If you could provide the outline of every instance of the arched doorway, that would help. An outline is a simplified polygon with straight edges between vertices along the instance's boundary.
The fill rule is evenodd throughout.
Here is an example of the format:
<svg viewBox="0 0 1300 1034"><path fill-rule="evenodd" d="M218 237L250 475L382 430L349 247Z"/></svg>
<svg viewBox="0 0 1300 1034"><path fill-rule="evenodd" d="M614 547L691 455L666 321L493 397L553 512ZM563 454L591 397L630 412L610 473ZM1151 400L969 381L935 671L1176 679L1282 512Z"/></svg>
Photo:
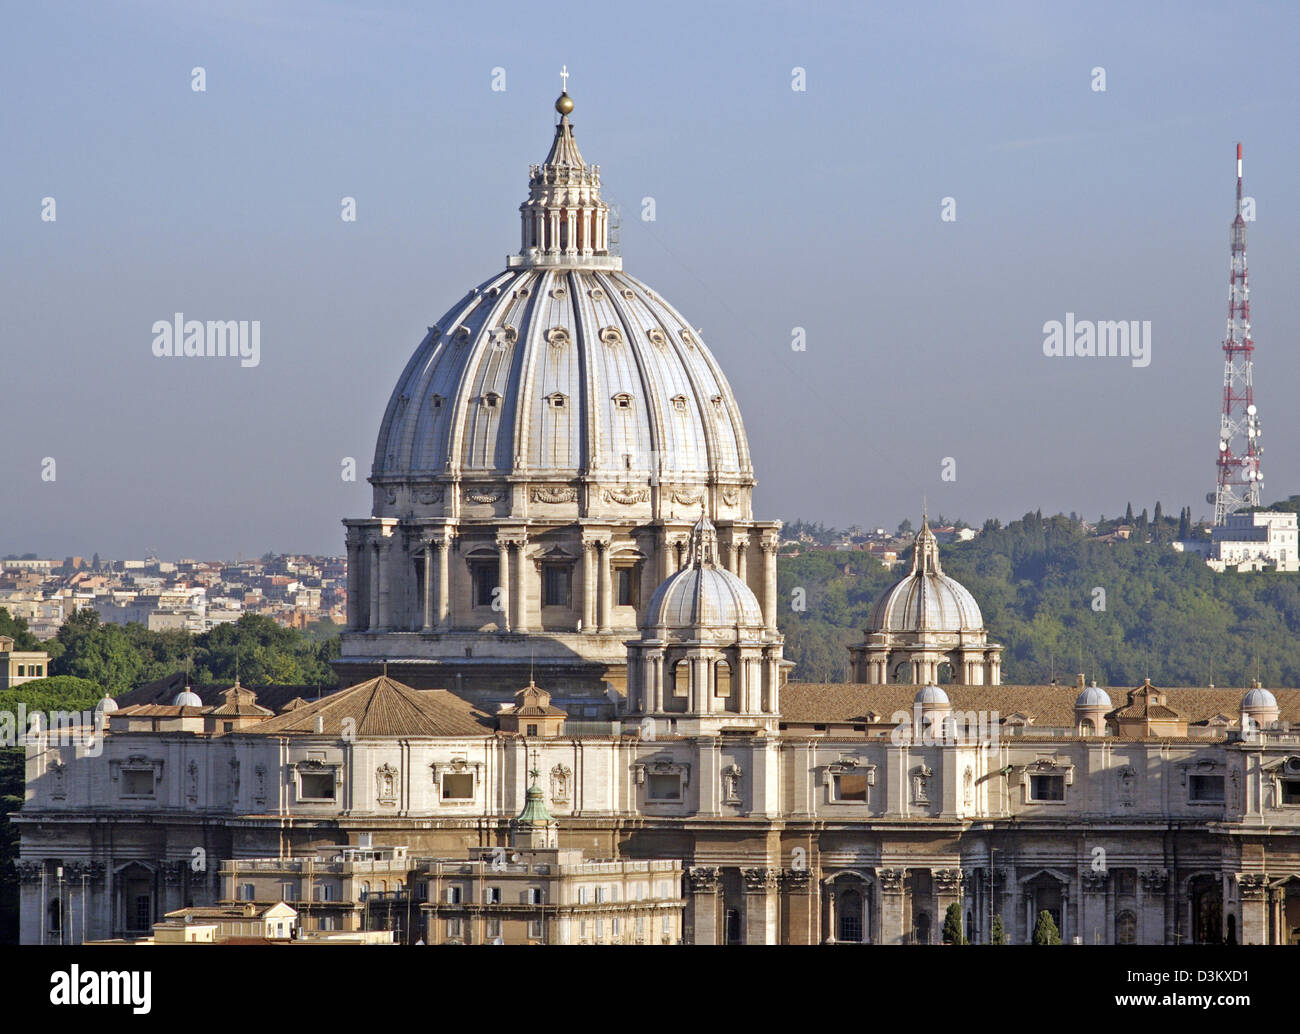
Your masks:
<svg viewBox="0 0 1300 1034"><path fill-rule="evenodd" d="M1065 913L1064 906L1065 900L1064 885L1056 876L1047 872L1042 872L1027 883L1025 888L1026 912L1026 941L1031 940L1040 913L1044 911L1048 912L1063 943L1069 937L1064 925Z"/></svg>
<svg viewBox="0 0 1300 1034"><path fill-rule="evenodd" d="M930 944L931 928L931 918L928 912L917 912L914 918L914 928L913 935L914 943L926 945Z"/></svg>
<svg viewBox="0 0 1300 1034"><path fill-rule="evenodd" d="M1122 910L1115 917L1115 943L1121 945L1132 945L1137 943L1136 924L1136 914L1129 910Z"/></svg>

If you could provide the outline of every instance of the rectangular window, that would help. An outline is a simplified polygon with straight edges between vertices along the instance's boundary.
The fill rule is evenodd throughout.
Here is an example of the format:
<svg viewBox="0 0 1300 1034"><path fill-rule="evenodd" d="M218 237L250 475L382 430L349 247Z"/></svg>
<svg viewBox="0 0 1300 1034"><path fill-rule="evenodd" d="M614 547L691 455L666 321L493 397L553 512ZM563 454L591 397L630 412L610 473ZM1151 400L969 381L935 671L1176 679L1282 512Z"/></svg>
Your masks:
<svg viewBox="0 0 1300 1034"><path fill-rule="evenodd" d="M462 920L458 918L447 919L447 937L460 937L462 928Z"/></svg>
<svg viewBox="0 0 1300 1034"><path fill-rule="evenodd" d="M526 736L537 736L539 727L537 724L530 724L532 723L526 725Z"/></svg>
<svg viewBox="0 0 1300 1034"><path fill-rule="evenodd" d="M539 920L530 920L528 924L528 936L532 939L537 940L543 938L543 923Z"/></svg>
<svg viewBox="0 0 1300 1034"><path fill-rule="evenodd" d="M1219 803L1224 802L1224 777L1212 775L1190 775L1189 780L1189 800L1196 802Z"/></svg>
<svg viewBox="0 0 1300 1034"><path fill-rule="evenodd" d="M681 780L678 774L650 774L647 779L647 799L662 801L679 801L681 797Z"/></svg>
<svg viewBox="0 0 1300 1034"><path fill-rule="evenodd" d="M834 797L835 801L865 803L868 798L868 782L866 773L845 773L836 775L833 780L834 788Z"/></svg>
<svg viewBox="0 0 1300 1034"><path fill-rule="evenodd" d="M335 797L335 775L331 772L323 773L299 773L301 800L326 800L333 801Z"/></svg>
<svg viewBox="0 0 1300 1034"><path fill-rule="evenodd" d="M485 890L484 904L501 904L501 887L487 887Z"/></svg>
<svg viewBox="0 0 1300 1034"><path fill-rule="evenodd" d="M1295 805L1300 804L1300 780L1282 780L1282 803L1285 805Z"/></svg>
<svg viewBox="0 0 1300 1034"><path fill-rule="evenodd" d="M281 900L287 902L295 900L296 893L293 883L284 883L282 886Z"/></svg>
<svg viewBox="0 0 1300 1034"><path fill-rule="evenodd" d="M639 939L645 936L645 916L638 916L636 919L636 937Z"/></svg>
<svg viewBox="0 0 1300 1034"><path fill-rule="evenodd" d="M153 797L155 792L154 771L150 770L143 771L139 770L127 770L122 773L122 795L130 797Z"/></svg>
<svg viewBox="0 0 1300 1034"><path fill-rule="evenodd" d="M43 665L37 665L33 666L33 674L39 677L43 675Z"/></svg>
<svg viewBox="0 0 1300 1034"><path fill-rule="evenodd" d="M457 774L443 774L442 781L442 800L471 800L474 794L473 773Z"/></svg>
<svg viewBox="0 0 1300 1034"><path fill-rule="evenodd" d="M578 888L578 903L585 905L588 901L588 889L584 886Z"/></svg>
<svg viewBox="0 0 1300 1034"><path fill-rule="evenodd" d="M134 903L134 930L144 930L150 928L152 916L152 907L151 898L148 894L136 896Z"/></svg>
<svg viewBox="0 0 1300 1034"><path fill-rule="evenodd" d="M486 919L485 929L487 938L496 938L501 936L501 920L497 918Z"/></svg>
<svg viewBox="0 0 1300 1034"><path fill-rule="evenodd" d="M621 920L615 917L612 921L612 937L617 938L621 937Z"/></svg>
<svg viewBox="0 0 1300 1034"><path fill-rule="evenodd" d="M253 884L248 883L243 885L242 890L242 899L246 901L255 901L255 888Z"/></svg>
<svg viewBox="0 0 1300 1034"><path fill-rule="evenodd" d="M616 589L617 606L639 607L639 600L637 571L635 567L615 567Z"/></svg>
<svg viewBox="0 0 1300 1034"><path fill-rule="evenodd" d="M579 937L580 941L585 941L587 937L587 920L581 920L578 925L579 929Z"/></svg>
<svg viewBox="0 0 1300 1034"><path fill-rule="evenodd" d="M528 889L528 904L539 905L543 903L543 889L534 887Z"/></svg>
<svg viewBox="0 0 1300 1034"><path fill-rule="evenodd" d="M461 904L462 900L462 887L454 885L447 887L447 903L457 905Z"/></svg>
<svg viewBox="0 0 1300 1034"><path fill-rule="evenodd" d="M670 937L672 932L671 921L671 917L665 913L661 920L661 934L666 939Z"/></svg>
<svg viewBox="0 0 1300 1034"><path fill-rule="evenodd" d="M543 606L552 607L570 607L571 565L565 564L545 564L543 568Z"/></svg>
<svg viewBox="0 0 1300 1034"><path fill-rule="evenodd" d="M472 564L473 600L475 607L491 607L494 601L494 595L499 583L499 562L478 561Z"/></svg>
<svg viewBox="0 0 1300 1034"><path fill-rule="evenodd" d="M595 936L598 941L604 937L604 921L600 919L595 920Z"/></svg>
<svg viewBox="0 0 1300 1034"><path fill-rule="evenodd" d="M1064 775L1032 775L1030 781L1030 796L1033 801L1064 801Z"/></svg>
<svg viewBox="0 0 1300 1034"><path fill-rule="evenodd" d="M595 891L595 902L600 905L606 901L606 887L597 887Z"/></svg>
<svg viewBox="0 0 1300 1034"><path fill-rule="evenodd" d="M17 675L20 677L25 676L26 672L26 666L23 664L19 664L17 667Z"/></svg>

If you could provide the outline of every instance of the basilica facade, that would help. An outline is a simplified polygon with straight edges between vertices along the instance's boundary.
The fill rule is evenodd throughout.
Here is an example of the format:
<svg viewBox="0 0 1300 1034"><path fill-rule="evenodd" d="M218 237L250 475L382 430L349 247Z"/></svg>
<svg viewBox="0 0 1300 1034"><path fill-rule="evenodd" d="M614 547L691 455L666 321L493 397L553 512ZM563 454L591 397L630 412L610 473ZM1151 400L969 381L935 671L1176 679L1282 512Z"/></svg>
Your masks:
<svg viewBox="0 0 1300 1034"><path fill-rule="evenodd" d="M385 905L421 919L429 941L481 942L495 917L532 937L533 915L506 905L562 906L563 926L536 936L587 943L680 942L700 944L934 943L953 905L970 940L988 941L998 919L1012 944L1029 941L1037 915L1049 912L1065 940L1092 943L1300 942L1300 690L1130 687L1002 685L1000 654L969 591L942 572L938 545L923 519L909 571L878 602L853 656L852 684L790 682L777 620L776 523L752 519L753 470L737 403L699 334L660 296L620 270L597 169L579 155L565 94L549 156L531 171L518 253L432 326L401 375L380 428L372 474L373 516L346 522L350 595L338 690L311 700L286 687L150 685L102 705L91 727L43 727L26 742L27 798L11 819L20 831L21 937L26 944L142 937L168 912L238 900L270 905L278 895L307 918L365 914L357 880L331 874L332 858L382 853Z"/></svg>

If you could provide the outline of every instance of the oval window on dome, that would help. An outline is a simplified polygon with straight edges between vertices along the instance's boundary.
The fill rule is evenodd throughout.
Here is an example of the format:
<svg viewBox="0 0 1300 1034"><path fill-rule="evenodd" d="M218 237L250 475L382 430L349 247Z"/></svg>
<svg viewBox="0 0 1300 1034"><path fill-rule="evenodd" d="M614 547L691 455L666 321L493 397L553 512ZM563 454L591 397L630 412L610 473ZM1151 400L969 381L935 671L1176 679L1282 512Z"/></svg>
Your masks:
<svg viewBox="0 0 1300 1034"><path fill-rule="evenodd" d="M611 326L603 328L600 332L600 338L602 342L608 346L615 347L623 344L623 336L621 331L617 327Z"/></svg>

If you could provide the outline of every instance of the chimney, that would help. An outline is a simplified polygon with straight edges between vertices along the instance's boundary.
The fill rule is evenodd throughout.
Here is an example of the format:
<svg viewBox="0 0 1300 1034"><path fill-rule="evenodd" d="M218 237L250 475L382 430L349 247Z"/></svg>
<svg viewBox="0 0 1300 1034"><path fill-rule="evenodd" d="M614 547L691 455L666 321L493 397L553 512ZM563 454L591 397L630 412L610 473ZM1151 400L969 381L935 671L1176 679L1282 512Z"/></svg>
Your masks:
<svg viewBox="0 0 1300 1034"><path fill-rule="evenodd" d="M1081 692L1085 687L1085 673L1078 673L1076 676L1076 686Z"/></svg>
<svg viewBox="0 0 1300 1034"><path fill-rule="evenodd" d="M315 733L320 734L324 733L324 722L323 715L316 715L315 720L314 729Z"/></svg>

